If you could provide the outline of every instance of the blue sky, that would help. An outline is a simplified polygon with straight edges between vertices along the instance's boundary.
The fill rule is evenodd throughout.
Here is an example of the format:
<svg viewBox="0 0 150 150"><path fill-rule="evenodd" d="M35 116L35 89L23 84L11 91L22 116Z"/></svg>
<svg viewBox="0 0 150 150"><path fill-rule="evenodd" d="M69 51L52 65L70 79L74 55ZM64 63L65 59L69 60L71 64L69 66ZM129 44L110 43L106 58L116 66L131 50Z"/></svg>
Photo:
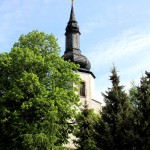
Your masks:
<svg viewBox="0 0 150 150"><path fill-rule="evenodd" d="M80 28L81 36L81 53L88 57L92 65L92 70L96 77L96 89L98 97L102 101L101 93L108 89L107 88L111 86L110 81L108 80L111 68L114 63L117 68L121 80L121 84L125 85L127 90L129 88L133 79L138 84L141 76L144 74L145 70L150 71L150 1L148 0L75 0L74 5L76 19ZM36 29L48 33L46 34L53 33L57 38L63 54L65 47L65 28L69 19L71 4L70 0L0 0L0 52L10 52L12 46L17 41L21 34L26 34L31 31Z"/></svg>

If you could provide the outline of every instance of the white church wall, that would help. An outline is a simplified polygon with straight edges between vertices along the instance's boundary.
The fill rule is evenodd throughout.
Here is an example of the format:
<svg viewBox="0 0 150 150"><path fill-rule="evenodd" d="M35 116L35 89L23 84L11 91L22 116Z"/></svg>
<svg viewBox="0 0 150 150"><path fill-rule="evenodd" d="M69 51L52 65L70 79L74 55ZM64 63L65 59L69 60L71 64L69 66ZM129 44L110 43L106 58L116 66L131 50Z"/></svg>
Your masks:
<svg viewBox="0 0 150 150"><path fill-rule="evenodd" d="M95 113L103 112L102 111L102 106L100 102L94 99L91 100L91 106L90 104L91 108L93 108Z"/></svg>
<svg viewBox="0 0 150 150"><path fill-rule="evenodd" d="M86 96L80 96L80 98L83 106L84 104L85 106L85 102L86 100L86 104L88 105L88 108L92 108L96 111L94 112L98 112L98 109L101 109L101 103L96 100L95 95L95 80L93 76L89 73L82 72L78 72L78 74L79 74L82 81L85 82L86 86L85 87L86 92Z"/></svg>

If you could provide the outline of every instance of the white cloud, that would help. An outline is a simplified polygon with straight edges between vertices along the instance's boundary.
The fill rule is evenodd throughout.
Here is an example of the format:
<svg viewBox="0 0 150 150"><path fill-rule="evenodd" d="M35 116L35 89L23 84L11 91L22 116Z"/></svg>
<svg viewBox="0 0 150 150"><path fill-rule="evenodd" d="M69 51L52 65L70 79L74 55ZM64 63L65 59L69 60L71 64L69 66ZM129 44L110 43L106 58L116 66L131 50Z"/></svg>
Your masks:
<svg viewBox="0 0 150 150"><path fill-rule="evenodd" d="M118 75L120 75L121 84L127 87L125 89L129 89L133 80L138 84L142 75L142 72L144 75L145 71L145 70L150 71L150 29L146 28L138 29L139 28L135 28L133 29L127 30L125 31L121 34L117 36L110 39L110 38L103 41L98 42L93 49L93 51L89 51L86 55L91 61L92 67L97 76L96 81L96 85L99 97L103 103L102 98L100 92L104 92L109 87L111 87L111 84L108 80L110 73L110 69L113 65L113 62L117 68L118 72Z"/></svg>
<svg viewBox="0 0 150 150"><path fill-rule="evenodd" d="M132 58L136 60L131 60L129 61L134 62L137 60L139 61L143 59L143 58L140 57L142 56L146 58L149 57L150 51L150 31L148 30L143 29L143 31L139 30L132 29L127 31L126 31L120 35L111 39L108 39L102 42L97 43L95 47L94 46L93 51L89 51L89 53L87 54L89 58L94 58L94 61L92 62L92 66L96 68L98 66L104 65L107 63L111 62L111 64L117 62L119 62L119 64L128 63L130 63L125 61L129 59L129 58L132 59Z"/></svg>

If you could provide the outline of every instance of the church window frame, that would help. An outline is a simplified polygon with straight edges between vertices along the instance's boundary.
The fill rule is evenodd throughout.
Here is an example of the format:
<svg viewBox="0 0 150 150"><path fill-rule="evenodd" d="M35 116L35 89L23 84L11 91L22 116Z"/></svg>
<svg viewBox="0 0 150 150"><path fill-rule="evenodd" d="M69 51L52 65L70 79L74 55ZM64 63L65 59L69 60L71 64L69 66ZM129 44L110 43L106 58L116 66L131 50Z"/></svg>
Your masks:
<svg viewBox="0 0 150 150"><path fill-rule="evenodd" d="M86 97L86 82L85 81L81 81L80 86L79 93L81 97Z"/></svg>

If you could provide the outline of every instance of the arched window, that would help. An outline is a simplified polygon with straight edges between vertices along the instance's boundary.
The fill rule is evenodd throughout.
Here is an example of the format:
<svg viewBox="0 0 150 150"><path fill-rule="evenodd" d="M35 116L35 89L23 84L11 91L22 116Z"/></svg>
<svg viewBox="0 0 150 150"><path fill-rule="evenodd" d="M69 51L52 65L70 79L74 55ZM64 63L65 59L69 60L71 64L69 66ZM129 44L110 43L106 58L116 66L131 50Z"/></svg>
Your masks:
<svg viewBox="0 0 150 150"><path fill-rule="evenodd" d="M81 82L80 89L80 96L86 96L85 91L85 82Z"/></svg>

